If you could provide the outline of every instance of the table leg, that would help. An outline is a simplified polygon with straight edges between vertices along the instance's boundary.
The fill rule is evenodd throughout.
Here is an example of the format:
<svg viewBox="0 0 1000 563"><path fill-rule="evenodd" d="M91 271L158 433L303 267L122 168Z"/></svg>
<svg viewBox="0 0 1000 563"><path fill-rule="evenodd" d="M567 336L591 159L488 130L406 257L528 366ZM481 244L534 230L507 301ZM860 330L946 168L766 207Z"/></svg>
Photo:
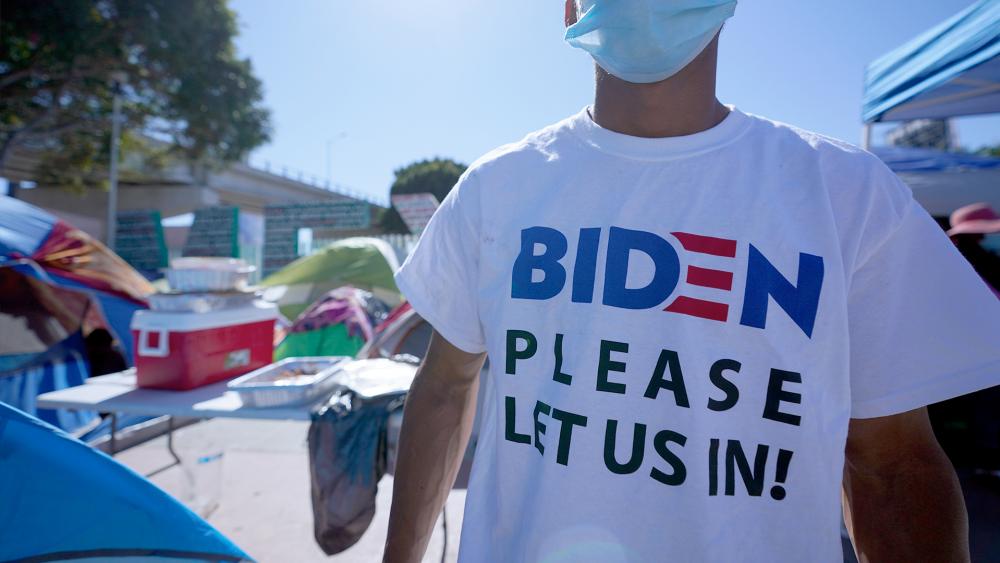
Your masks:
<svg viewBox="0 0 1000 563"><path fill-rule="evenodd" d="M448 532L447 521L446 506L442 506L442 522L443 542L441 559L441 563L445 563L447 555L448 547Z"/></svg>
<svg viewBox="0 0 1000 563"><path fill-rule="evenodd" d="M180 465L182 462L174 448L173 442L174 420L173 415L168 418L167 445L168 451L174 460L175 465Z"/></svg>
<svg viewBox="0 0 1000 563"><path fill-rule="evenodd" d="M168 427L167 430L167 449L174 461L145 475L148 479L172 467L178 466L182 466L182 462L174 448L173 442L174 420L174 416L169 416L167 420Z"/></svg>
<svg viewBox="0 0 1000 563"><path fill-rule="evenodd" d="M109 454L112 458L117 454L117 440L116 436L117 428L117 413L113 412L110 414L111 420L110 436L109 447Z"/></svg>

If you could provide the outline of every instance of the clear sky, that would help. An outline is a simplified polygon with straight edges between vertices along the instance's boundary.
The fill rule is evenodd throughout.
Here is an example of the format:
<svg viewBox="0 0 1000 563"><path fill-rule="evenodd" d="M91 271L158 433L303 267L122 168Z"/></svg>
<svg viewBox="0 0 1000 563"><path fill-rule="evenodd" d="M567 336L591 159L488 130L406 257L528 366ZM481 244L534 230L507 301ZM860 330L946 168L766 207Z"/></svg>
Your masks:
<svg viewBox="0 0 1000 563"><path fill-rule="evenodd" d="M297 0L279 3L268 0L231 0L242 27L237 44L242 55L249 56L266 90L266 102L273 112L273 141L253 153L251 163L290 168L324 180L329 159L332 181L385 200L396 168L422 158L444 156L468 163L489 150L578 111L592 99L592 62L588 55L563 43L562 0ZM860 138L860 102L864 67L868 62L971 4L972 0L839 0L835 2L792 0L743 0L723 34L720 57L719 99L748 111L857 143ZM961 145L973 148L1000 142L1000 116L957 119Z"/></svg>

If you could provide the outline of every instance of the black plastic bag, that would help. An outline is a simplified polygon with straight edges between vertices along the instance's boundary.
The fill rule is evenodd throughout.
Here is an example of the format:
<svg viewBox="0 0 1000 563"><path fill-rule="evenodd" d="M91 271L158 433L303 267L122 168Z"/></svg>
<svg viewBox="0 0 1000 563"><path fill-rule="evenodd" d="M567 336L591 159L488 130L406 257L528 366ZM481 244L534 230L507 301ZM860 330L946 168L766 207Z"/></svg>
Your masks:
<svg viewBox="0 0 1000 563"><path fill-rule="evenodd" d="M331 555L342 552L356 543L367 529L374 516L377 485L386 470L387 448L387 420L390 413L402 407L405 393L397 393L364 400L354 392L346 389L334 395L323 410L314 417L308 433L312 500L315 539L326 554Z"/></svg>

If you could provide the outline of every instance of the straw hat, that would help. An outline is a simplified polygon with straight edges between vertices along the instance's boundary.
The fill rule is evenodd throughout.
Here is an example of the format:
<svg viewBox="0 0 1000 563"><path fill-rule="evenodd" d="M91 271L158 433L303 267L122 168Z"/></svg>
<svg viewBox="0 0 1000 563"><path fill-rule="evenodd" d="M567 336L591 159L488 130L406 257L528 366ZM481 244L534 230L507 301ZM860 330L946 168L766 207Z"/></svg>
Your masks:
<svg viewBox="0 0 1000 563"><path fill-rule="evenodd" d="M975 203L958 209L951 214L950 219L951 230L947 231L948 236L963 234L990 234L1000 232L1000 216L986 203Z"/></svg>

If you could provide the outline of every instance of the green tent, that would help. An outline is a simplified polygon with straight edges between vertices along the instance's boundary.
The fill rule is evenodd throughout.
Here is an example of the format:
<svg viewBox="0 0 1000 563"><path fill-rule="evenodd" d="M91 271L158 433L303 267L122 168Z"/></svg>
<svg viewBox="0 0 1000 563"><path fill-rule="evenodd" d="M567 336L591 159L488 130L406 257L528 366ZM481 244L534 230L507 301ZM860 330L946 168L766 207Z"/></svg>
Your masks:
<svg viewBox="0 0 1000 563"><path fill-rule="evenodd" d="M371 293L356 288L345 286L332 291L313 303L298 317L290 328L287 335L275 350L274 359L279 360L291 357L328 356L354 356L374 335L373 318L369 317L368 307L384 310L385 305L376 306Z"/></svg>
<svg viewBox="0 0 1000 563"><path fill-rule="evenodd" d="M355 237L334 242L311 255L298 259L263 280L260 285L267 287L286 286L286 290L278 301L281 313L290 319L294 319L310 305L331 290L346 285L368 290L390 305L399 304L401 297L393 279L393 274L399 266L395 253L389 244L379 239L364 237Z"/></svg>
<svg viewBox="0 0 1000 563"><path fill-rule="evenodd" d="M289 333L276 348L273 357L275 361L293 357L334 356L347 356L354 357L366 343L364 337L351 334L345 324L338 324L325 327L314 331Z"/></svg>

